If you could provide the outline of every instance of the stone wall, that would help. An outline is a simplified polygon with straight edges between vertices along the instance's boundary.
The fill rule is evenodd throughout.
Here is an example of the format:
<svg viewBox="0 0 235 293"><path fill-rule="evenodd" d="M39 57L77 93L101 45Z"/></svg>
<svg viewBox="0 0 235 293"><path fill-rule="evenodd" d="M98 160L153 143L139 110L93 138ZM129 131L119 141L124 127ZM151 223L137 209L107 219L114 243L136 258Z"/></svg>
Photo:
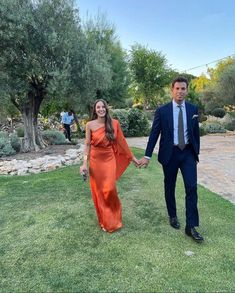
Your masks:
<svg viewBox="0 0 235 293"><path fill-rule="evenodd" d="M6 160L4 161L0 161L0 175L21 175L36 174L45 171L49 171L54 170L61 167L80 163L81 159L83 156L83 151L84 147L82 146L78 149L69 149L66 151L64 156L60 155L56 156L51 156L47 155L36 159L26 160L18 160L14 159L10 161Z"/></svg>

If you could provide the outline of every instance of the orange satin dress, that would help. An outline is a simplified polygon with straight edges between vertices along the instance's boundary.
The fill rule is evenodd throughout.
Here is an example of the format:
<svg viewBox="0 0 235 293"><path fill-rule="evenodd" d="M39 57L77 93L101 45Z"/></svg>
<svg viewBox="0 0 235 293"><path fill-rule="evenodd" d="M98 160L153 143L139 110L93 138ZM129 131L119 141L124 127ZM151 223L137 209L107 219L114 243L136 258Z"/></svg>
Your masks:
<svg viewBox="0 0 235 293"><path fill-rule="evenodd" d="M91 143L89 164L90 184L93 201L100 226L110 233L122 227L122 214L121 203L118 197L116 186L116 181L126 169L131 161L133 156L128 146L118 121L113 119L112 119L114 131L115 139L112 143L105 137L105 127L102 127L94 131L91 131Z"/></svg>

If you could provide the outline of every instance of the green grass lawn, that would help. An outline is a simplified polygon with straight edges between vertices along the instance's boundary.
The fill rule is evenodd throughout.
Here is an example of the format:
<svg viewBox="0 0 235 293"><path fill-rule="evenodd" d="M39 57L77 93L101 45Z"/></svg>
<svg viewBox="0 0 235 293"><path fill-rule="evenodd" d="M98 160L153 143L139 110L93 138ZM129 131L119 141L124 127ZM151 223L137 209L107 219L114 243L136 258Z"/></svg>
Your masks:
<svg viewBox="0 0 235 293"><path fill-rule="evenodd" d="M79 174L79 166L66 167L49 173L20 177L0 177L0 292L7 292L171 292L235 292L235 206L199 185L199 207L201 222L200 231L205 238L205 244L198 244L184 234L185 213L184 208L184 192L182 180L179 178L177 185L177 198L178 214L181 224L181 229L177 231L169 226L164 199L162 170L155 157L147 169L138 169L131 165L118 183L119 194L122 202L124 228L112 234L104 233L98 226L94 209L90 194L88 182L83 182ZM138 158L142 156L142 151L134 150ZM190 256L186 255L187 250L194 253Z"/></svg>

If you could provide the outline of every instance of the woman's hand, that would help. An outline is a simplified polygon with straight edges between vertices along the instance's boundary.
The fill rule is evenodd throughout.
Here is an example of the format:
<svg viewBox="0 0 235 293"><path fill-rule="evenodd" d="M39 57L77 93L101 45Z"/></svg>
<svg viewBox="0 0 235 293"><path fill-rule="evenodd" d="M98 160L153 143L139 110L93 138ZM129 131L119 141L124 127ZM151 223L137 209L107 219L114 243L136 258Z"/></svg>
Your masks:
<svg viewBox="0 0 235 293"><path fill-rule="evenodd" d="M140 163L138 159L135 157L134 158L133 156L132 161L136 167L139 167Z"/></svg>
<svg viewBox="0 0 235 293"><path fill-rule="evenodd" d="M83 175L83 174L88 172L88 169L86 164L82 164L84 165L80 166L80 174Z"/></svg>

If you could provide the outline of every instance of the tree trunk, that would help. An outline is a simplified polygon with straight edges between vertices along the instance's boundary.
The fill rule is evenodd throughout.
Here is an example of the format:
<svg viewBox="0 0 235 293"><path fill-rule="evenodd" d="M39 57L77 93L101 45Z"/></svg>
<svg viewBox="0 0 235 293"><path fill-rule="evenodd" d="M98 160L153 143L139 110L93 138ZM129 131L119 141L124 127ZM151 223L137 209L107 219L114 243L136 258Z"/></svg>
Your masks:
<svg viewBox="0 0 235 293"><path fill-rule="evenodd" d="M21 109L22 117L23 115L24 131L24 137L21 150L24 152L34 151L38 151L46 146L45 142L43 140L41 135L40 130L38 127L38 114L41 102L42 102L43 98L40 98L35 96L31 94L29 94L27 98L27 100Z"/></svg>

